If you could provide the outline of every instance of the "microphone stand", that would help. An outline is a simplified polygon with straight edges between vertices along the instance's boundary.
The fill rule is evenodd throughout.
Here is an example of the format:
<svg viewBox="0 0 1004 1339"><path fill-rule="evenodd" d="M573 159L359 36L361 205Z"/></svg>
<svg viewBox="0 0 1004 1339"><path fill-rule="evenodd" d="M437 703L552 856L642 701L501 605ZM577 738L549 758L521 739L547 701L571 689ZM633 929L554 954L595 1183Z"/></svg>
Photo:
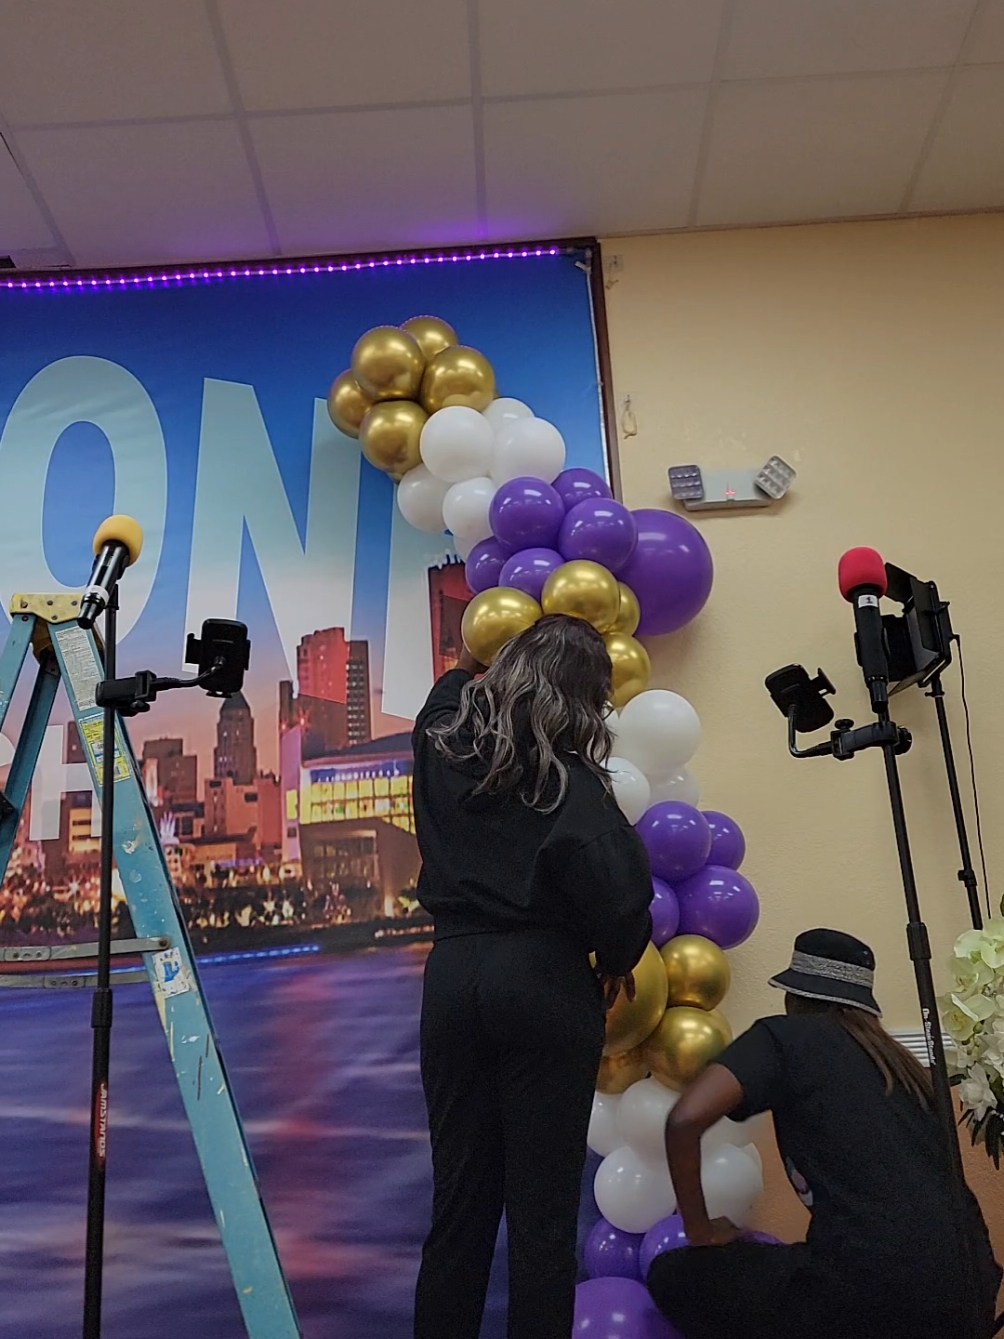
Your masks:
<svg viewBox="0 0 1004 1339"><path fill-rule="evenodd" d="M108 1117L108 1093L113 1002L110 975L112 928L112 879L114 860L114 794L117 713L114 706L105 704L100 781L102 827L101 831L97 979L92 1005L91 1025L93 1032L91 1110L84 1297L83 1339L100 1339L102 1295ZM117 583L111 589L104 619L104 677L114 678L116 667L118 592Z"/></svg>
<svg viewBox="0 0 1004 1339"><path fill-rule="evenodd" d="M929 682L927 696L934 700L938 722L962 866L958 873L958 877L965 887L973 929L982 930L984 923L983 914L979 899L977 876L973 867L967 829L946 708L940 668Z"/></svg>

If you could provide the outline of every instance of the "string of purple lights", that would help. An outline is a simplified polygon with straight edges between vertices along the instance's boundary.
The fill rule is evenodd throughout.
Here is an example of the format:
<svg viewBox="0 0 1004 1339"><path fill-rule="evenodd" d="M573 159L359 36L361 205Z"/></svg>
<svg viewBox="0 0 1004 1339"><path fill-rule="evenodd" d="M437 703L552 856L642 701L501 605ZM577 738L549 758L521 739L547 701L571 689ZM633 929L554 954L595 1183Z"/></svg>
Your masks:
<svg viewBox="0 0 1004 1339"><path fill-rule="evenodd" d="M563 254L565 246L545 246L444 253L405 253L368 259L348 259L341 261L295 262L276 265L255 264L243 266L239 264L177 268L161 267L148 273L95 275L77 274L46 278L9 278L0 280L0 289L38 291L92 291L98 289L125 289L149 286L153 287L231 279L318 274L331 274L435 264L551 257Z"/></svg>

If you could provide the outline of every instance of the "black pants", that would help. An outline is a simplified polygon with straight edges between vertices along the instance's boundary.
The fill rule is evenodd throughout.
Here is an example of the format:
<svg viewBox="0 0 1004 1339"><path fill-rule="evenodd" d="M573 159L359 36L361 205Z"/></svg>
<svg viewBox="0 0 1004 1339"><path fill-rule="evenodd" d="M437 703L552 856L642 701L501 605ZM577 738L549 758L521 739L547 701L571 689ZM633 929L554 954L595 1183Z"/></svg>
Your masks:
<svg viewBox="0 0 1004 1339"><path fill-rule="evenodd" d="M510 1282L508 1332L512 1339L569 1339L573 1319L578 1201L592 1097L603 1042L604 1014L600 988L581 949L559 934L525 932L475 935L445 940L434 945L426 967L421 1029L422 1078L429 1113L434 1175L433 1218L417 1286L415 1339L478 1339L492 1258L503 1208L507 1219Z"/></svg>
<svg viewBox="0 0 1004 1339"><path fill-rule="evenodd" d="M898 1270L896 1278L865 1278L857 1271L839 1271L814 1257L806 1245L773 1246L739 1241L728 1246L674 1250L655 1258L648 1276L648 1287L658 1306L686 1339L847 1339L989 1339L1000 1270L986 1249L981 1256L979 1289L981 1317L975 1322L967 1318L956 1274L947 1274L941 1287L928 1273L911 1281Z"/></svg>

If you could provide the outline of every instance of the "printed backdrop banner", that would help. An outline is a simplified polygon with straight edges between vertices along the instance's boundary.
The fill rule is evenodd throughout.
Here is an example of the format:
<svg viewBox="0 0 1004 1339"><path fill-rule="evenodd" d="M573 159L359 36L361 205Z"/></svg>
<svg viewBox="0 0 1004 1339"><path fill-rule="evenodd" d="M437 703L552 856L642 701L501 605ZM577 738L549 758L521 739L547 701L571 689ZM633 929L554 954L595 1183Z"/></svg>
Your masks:
<svg viewBox="0 0 1004 1339"><path fill-rule="evenodd" d="M606 470L585 255L568 253L327 273L238 277L135 287L0 291L0 603L6 612L12 592L78 590L88 578L93 530L112 511L135 515L146 535L142 556L122 581L120 672L181 673L185 635L211 616L244 619L254 647L244 694L222 702L194 693L167 695L129 727L195 948L307 1339L403 1339L410 1334L411 1294L429 1209L429 1158L416 1052L421 975L431 927L413 898L418 865L411 800L410 726L435 676L455 662L466 587L450 539L415 532L397 513L392 486L329 421L324 397L365 329L427 312L444 317L494 364L500 393L522 399L564 433L570 463ZM164 1333L238 1339L244 1332L149 989L139 984L118 989L113 1044L105 1328L107 1339L159 1339ZM0 1336L4 1339L69 1339L80 1331L90 1040L89 1001L76 992L1 990ZM99 828L79 740L60 695L0 899L0 944L69 942L94 936ZM21 691L0 738L0 785L28 696ZM498 1257L485 1335L499 1336L505 1245ZM117 900L116 933L129 933L128 910Z"/></svg>

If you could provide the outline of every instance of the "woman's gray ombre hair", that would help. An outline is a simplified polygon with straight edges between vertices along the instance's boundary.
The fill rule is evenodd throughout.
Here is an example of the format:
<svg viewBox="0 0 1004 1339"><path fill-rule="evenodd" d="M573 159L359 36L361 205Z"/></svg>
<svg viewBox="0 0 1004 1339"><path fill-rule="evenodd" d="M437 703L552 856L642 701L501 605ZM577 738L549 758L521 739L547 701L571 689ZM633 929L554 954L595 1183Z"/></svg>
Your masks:
<svg viewBox="0 0 1004 1339"><path fill-rule="evenodd" d="M525 804L544 813L552 813L564 801L568 785L568 765L563 755L574 754L606 782L604 766L611 752L612 737L605 720L611 687L611 662L601 635L585 621L562 615L547 616L505 644L486 674L464 687L459 713L452 722L429 730L439 753L454 761L476 760L488 768L473 794L516 792Z"/></svg>

